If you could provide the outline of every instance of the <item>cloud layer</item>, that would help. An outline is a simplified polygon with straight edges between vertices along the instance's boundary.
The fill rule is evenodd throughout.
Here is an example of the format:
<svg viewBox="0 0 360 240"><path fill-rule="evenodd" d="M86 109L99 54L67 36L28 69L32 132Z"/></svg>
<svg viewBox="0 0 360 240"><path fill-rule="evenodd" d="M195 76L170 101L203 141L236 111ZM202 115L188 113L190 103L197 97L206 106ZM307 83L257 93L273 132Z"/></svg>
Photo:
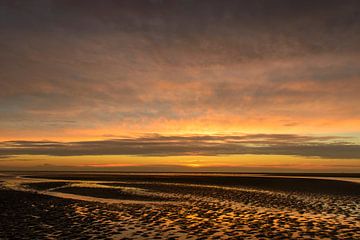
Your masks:
<svg viewBox="0 0 360 240"><path fill-rule="evenodd" d="M315 125L315 130L324 132L359 131L360 108L358 107L360 86L360 28L359 1L342 0L321 1L217 1L213 0L199 1L131 1L87 1L83 0L67 1L11 1L0 2L0 131L9 138L21 138L25 131L30 131L34 138L46 135L54 131L63 130L64 136L78 129L92 130L106 127L111 130L117 126L123 126L121 131L154 132L174 129L182 122L185 129L197 122L196 131L206 118L209 128L224 124L230 118L234 125L219 127L239 132L250 121L256 121L255 125L269 125L292 130L305 129ZM151 131L145 128L151 124Z"/></svg>
<svg viewBox="0 0 360 240"><path fill-rule="evenodd" d="M229 136L219 135L171 136L153 135L143 137L93 141L69 142L31 141L9 141L0 143L0 155L4 157L14 155L39 155L62 156L103 155L126 155L149 156L205 156L247 154L270 155L290 155L340 159L360 159L360 145L348 142L346 138L330 137L321 137L294 135L288 134L251 134L249 135L233 135Z"/></svg>
<svg viewBox="0 0 360 240"><path fill-rule="evenodd" d="M150 169L186 169L195 166L230 169L234 166L261 169L281 168L332 171L359 171L356 163L360 158L360 1L354 0L271 0L62 0L0 0L0 167L34 167L46 164L43 169L62 166L73 166L97 169L118 166L122 169L141 169L146 165Z"/></svg>

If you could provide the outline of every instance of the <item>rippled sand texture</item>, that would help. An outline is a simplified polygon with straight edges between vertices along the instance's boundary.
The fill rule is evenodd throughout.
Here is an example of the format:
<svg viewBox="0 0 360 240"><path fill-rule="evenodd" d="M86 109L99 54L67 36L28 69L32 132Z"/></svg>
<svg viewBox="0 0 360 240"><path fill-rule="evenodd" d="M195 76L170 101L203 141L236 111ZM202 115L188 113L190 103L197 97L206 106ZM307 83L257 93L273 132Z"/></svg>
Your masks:
<svg viewBox="0 0 360 240"><path fill-rule="evenodd" d="M204 176L200 178L188 176L181 177L131 176L116 177L106 176L86 177L80 176L58 176L54 179L11 179L4 182L0 194L0 239L26 238L31 239L157 239L280 239L288 238L299 239L360 239L360 205L359 184L336 181L327 181L307 180L296 185L296 181L284 178L271 183L258 184L255 188L252 183L270 180L266 178L247 179ZM309 184L313 184L313 189L318 187L341 188L317 193L306 191Z"/></svg>

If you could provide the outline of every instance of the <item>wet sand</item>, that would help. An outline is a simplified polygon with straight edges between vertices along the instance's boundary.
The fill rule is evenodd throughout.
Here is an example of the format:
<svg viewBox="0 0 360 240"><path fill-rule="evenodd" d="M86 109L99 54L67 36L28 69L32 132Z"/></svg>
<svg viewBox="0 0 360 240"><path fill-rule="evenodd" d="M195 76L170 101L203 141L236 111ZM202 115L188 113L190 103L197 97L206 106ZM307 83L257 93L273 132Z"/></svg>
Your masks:
<svg viewBox="0 0 360 240"><path fill-rule="evenodd" d="M253 188L267 190L302 192L307 193L317 193L347 195L351 195L360 196L360 190L359 185L351 182L328 179L300 178L288 177L256 176L237 176L234 174L230 175L204 174L133 174L86 174L88 173L66 175L59 173L61 174L29 176L30 177L52 179L75 180L102 181L150 182L156 182L177 183L207 185L212 185L238 187Z"/></svg>
<svg viewBox="0 0 360 240"><path fill-rule="evenodd" d="M4 178L0 192L0 239L12 239L16 236L20 239L286 239L360 239L360 184L335 180L259 177L237 176L163 175L70 174L61 174L53 175L31 176L31 178ZM82 195L95 197L93 201L82 201ZM69 193L80 198L68 199L64 193ZM54 192L59 197L49 196ZM105 199L101 203L96 198Z"/></svg>

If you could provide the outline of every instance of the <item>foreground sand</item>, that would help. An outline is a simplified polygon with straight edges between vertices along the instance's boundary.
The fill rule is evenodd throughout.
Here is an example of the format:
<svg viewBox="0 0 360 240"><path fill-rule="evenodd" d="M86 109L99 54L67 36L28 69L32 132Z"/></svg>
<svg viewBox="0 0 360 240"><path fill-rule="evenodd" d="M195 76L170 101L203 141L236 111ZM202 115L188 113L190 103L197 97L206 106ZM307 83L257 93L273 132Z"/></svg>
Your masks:
<svg viewBox="0 0 360 240"><path fill-rule="evenodd" d="M127 239L282 239L286 238L301 239L360 239L360 185L355 183L329 180L236 176L150 175L59 174L48 176L36 176L36 178L13 178L3 179L3 186L0 190L0 239Z"/></svg>

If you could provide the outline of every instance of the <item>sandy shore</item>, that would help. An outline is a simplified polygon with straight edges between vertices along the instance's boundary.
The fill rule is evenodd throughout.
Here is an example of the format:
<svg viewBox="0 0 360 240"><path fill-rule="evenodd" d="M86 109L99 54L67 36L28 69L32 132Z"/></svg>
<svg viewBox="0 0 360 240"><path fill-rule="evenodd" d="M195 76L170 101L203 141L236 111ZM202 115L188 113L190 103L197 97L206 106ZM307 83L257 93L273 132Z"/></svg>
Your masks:
<svg viewBox="0 0 360 240"><path fill-rule="evenodd" d="M149 175L107 175L59 174L58 175L27 178L4 179L0 191L0 239L76 239L282 239L286 238L297 239L360 239L360 203L359 184L347 182L330 180L262 177L217 176ZM81 196L93 197L92 201L83 201ZM80 198L70 199L65 196L69 193ZM52 193L60 197L48 196ZM95 199L105 199L101 203ZM113 203L114 198L119 202Z"/></svg>
<svg viewBox="0 0 360 240"><path fill-rule="evenodd" d="M102 181L115 181L138 182L148 182L177 183L207 185L209 185L255 188L257 189L283 191L289 191L309 193L315 193L347 195L351 195L360 196L360 189L359 184L349 182L330 179L304 178L298 178L282 176L283 177L261 176L248 176L199 174L166 174L162 175L134 174L129 175L125 174L90 174L86 173L76 174L63 174L62 173L49 175L45 174L32 176L27 176L30 177L52 179L75 180Z"/></svg>

